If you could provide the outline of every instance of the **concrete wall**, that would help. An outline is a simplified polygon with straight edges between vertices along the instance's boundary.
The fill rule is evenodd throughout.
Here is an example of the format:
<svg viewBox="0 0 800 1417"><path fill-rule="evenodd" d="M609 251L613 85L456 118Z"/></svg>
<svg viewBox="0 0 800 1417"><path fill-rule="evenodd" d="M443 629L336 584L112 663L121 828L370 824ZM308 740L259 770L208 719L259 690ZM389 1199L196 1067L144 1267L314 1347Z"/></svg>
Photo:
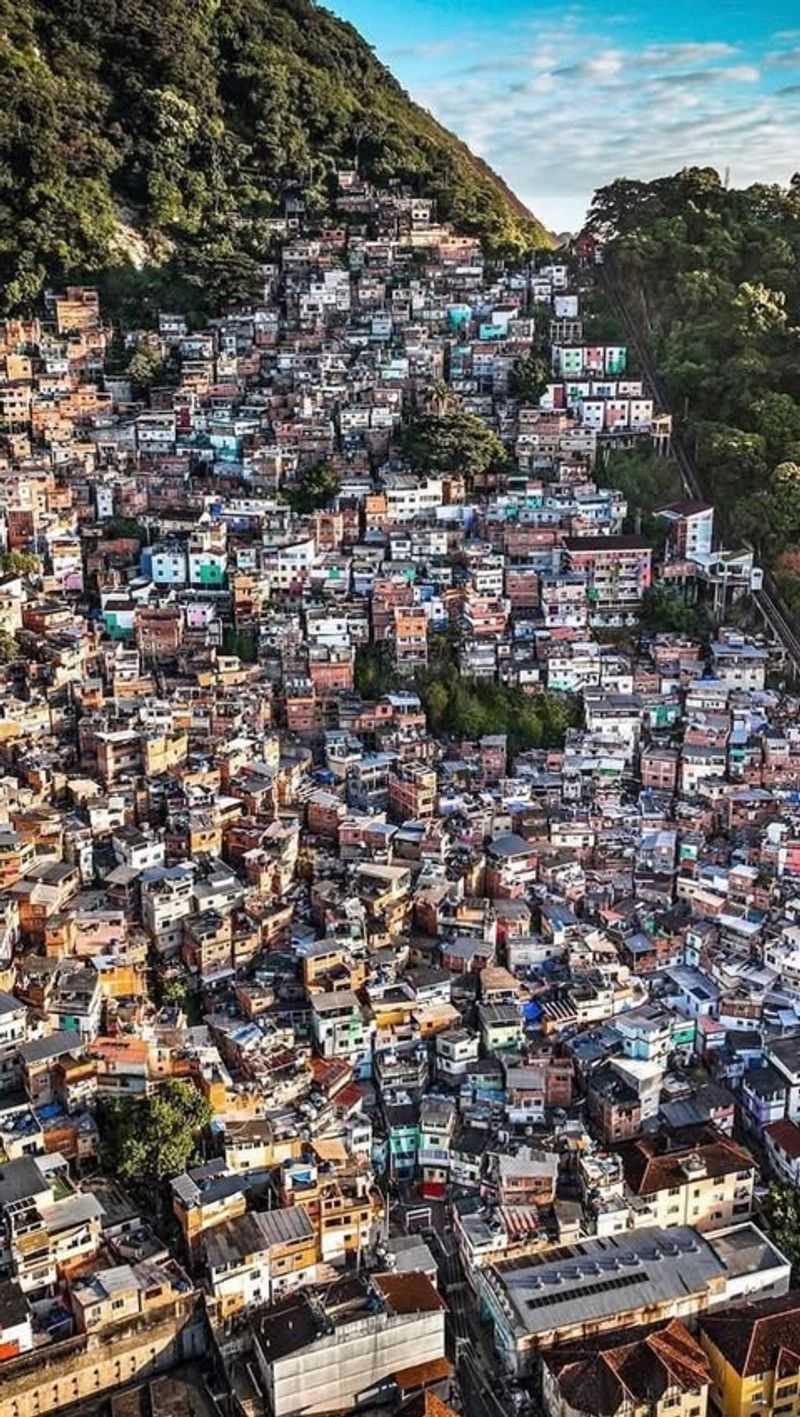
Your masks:
<svg viewBox="0 0 800 1417"><path fill-rule="evenodd" d="M268 1365L261 1365L275 1417L298 1413L309 1414L352 1406L356 1395L384 1377L412 1366L441 1358L445 1355L444 1310L393 1316L375 1314L345 1325L299 1352Z"/></svg>
<svg viewBox="0 0 800 1417"><path fill-rule="evenodd" d="M0 1417L39 1417L69 1405L92 1400L102 1393L138 1378L142 1379L167 1370L186 1359L205 1353L208 1347L207 1326L204 1313L189 1303L159 1320L119 1327L100 1335L79 1337L4 1363L0 1388Z"/></svg>

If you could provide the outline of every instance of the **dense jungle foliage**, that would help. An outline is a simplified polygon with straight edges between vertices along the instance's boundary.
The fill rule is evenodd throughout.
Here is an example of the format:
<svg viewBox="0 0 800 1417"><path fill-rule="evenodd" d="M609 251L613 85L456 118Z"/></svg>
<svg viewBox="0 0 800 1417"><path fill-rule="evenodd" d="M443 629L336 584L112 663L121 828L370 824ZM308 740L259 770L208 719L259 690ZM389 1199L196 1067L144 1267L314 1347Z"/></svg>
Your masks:
<svg viewBox="0 0 800 1417"><path fill-rule="evenodd" d="M239 298L252 288L266 245L264 219L281 213L280 197L296 186L312 209L326 210L334 168L358 162L363 175L383 183L395 178L438 200L439 216L483 237L488 249L505 254L548 243L548 234L488 167L409 98L353 28L307 0L74 0L60 6L45 0L0 0L0 313L31 307L46 281L125 262L138 233L146 239L146 254L172 263L176 277L193 279L216 301Z"/></svg>
<svg viewBox="0 0 800 1417"><path fill-rule="evenodd" d="M587 226L607 240L611 267L622 279L631 306L652 346L689 444L693 445L706 492L716 504L726 536L748 538L762 558L774 566L793 600L796 547L800 536L800 174L786 188L758 183L744 190L727 189L713 169L702 168L649 182L619 180L596 192Z"/></svg>

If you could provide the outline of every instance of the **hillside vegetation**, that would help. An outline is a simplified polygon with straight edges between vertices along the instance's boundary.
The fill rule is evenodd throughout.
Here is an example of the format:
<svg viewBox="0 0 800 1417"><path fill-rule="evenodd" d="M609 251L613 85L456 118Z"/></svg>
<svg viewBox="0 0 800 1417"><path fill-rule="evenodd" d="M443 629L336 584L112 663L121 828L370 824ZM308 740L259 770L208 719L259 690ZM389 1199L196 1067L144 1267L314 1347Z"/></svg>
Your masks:
<svg viewBox="0 0 800 1417"><path fill-rule="evenodd" d="M438 200L439 216L483 237L489 249L503 254L550 242L547 233L490 169L408 97L354 29L306 0L66 0L0 0L0 307L6 311L29 307L48 280L119 261L145 237L147 251L205 285L220 299L237 297L251 282L265 249L264 218L280 213L280 196L297 184L313 208L326 209L334 167L359 161L361 172L381 183L395 178Z"/></svg>
<svg viewBox="0 0 800 1417"><path fill-rule="evenodd" d="M744 190L726 189L713 169L691 169L650 182L620 180L596 192L588 224L608 241L607 252L656 355L685 434L696 449L698 466L707 494L714 498L726 536L749 538L761 556L784 576L793 568L793 551L800 536L800 176L786 187L758 183Z"/></svg>

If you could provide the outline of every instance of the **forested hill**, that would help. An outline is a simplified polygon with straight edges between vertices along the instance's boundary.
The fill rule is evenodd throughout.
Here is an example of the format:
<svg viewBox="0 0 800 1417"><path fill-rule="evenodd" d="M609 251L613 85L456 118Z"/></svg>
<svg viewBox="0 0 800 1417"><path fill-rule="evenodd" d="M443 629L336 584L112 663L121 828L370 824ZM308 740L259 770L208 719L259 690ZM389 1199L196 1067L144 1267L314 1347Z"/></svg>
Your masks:
<svg viewBox="0 0 800 1417"><path fill-rule="evenodd" d="M751 540L760 556L775 567L790 606L800 612L800 294L800 176L785 186L758 184L744 190L726 189L715 171L703 167L649 182L620 180L596 192L588 226L604 238L609 259L653 349L690 443L694 446L706 493L714 499L728 541L738 536Z"/></svg>
<svg viewBox="0 0 800 1417"><path fill-rule="evenodd" d="M223 267L246 278L252 257L264 254L263 218L280 212L280 195L295 181L324 210L334 167L352 165L357 151L362 173L378 181L397 178L438 199L439 216L477 234L498 251L549 243L548 233L489 168L409 98L352 27L305 0L0 0L0 288L5 311L23 307L36 298L44 281L105 264L120 248L120 221L146 237L148 253L175 254L186 270L217 277Z"/></svg>

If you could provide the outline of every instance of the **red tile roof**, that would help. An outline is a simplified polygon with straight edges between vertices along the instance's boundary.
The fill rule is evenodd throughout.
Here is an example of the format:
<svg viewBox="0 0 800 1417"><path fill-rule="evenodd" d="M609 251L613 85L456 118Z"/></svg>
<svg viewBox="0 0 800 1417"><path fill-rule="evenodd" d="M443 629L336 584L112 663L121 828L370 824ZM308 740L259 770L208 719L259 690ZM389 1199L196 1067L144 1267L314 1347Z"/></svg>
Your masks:
<svg viewBox="0 0 800 1417"><path fill-rule="evenodd" d="M785 1154L793 1159L800 1159L800 1128L793 1122L787 1119L782 1119L767 1125L764 1129L764 1134L770 1138Z"/></svg>
<svg viewBox="0 0 800 1417"><path fill-rule="evenodd" d="M785 1295L702 1316L700 1322L701 1330L742 1377L775 1370L779 1366L787 1372L800 1371L800 1297L800 1291L794 1290Z"/></svg>
<svg viewBox="0 0 800 1417"><path fill-rule="evenodd" d="M680 1320L671 1320L667 1325L631 1330L623 1337L618 1334L602 1338L592 1337L582 1344L569 1345L543 1355L544 1361L556 1377L562 1398L572 1408L601 1417L613 1417L622 1406L656 1403L668 1388L696 1389L709 1382L710 1366L705 1353Z"/></svg>

